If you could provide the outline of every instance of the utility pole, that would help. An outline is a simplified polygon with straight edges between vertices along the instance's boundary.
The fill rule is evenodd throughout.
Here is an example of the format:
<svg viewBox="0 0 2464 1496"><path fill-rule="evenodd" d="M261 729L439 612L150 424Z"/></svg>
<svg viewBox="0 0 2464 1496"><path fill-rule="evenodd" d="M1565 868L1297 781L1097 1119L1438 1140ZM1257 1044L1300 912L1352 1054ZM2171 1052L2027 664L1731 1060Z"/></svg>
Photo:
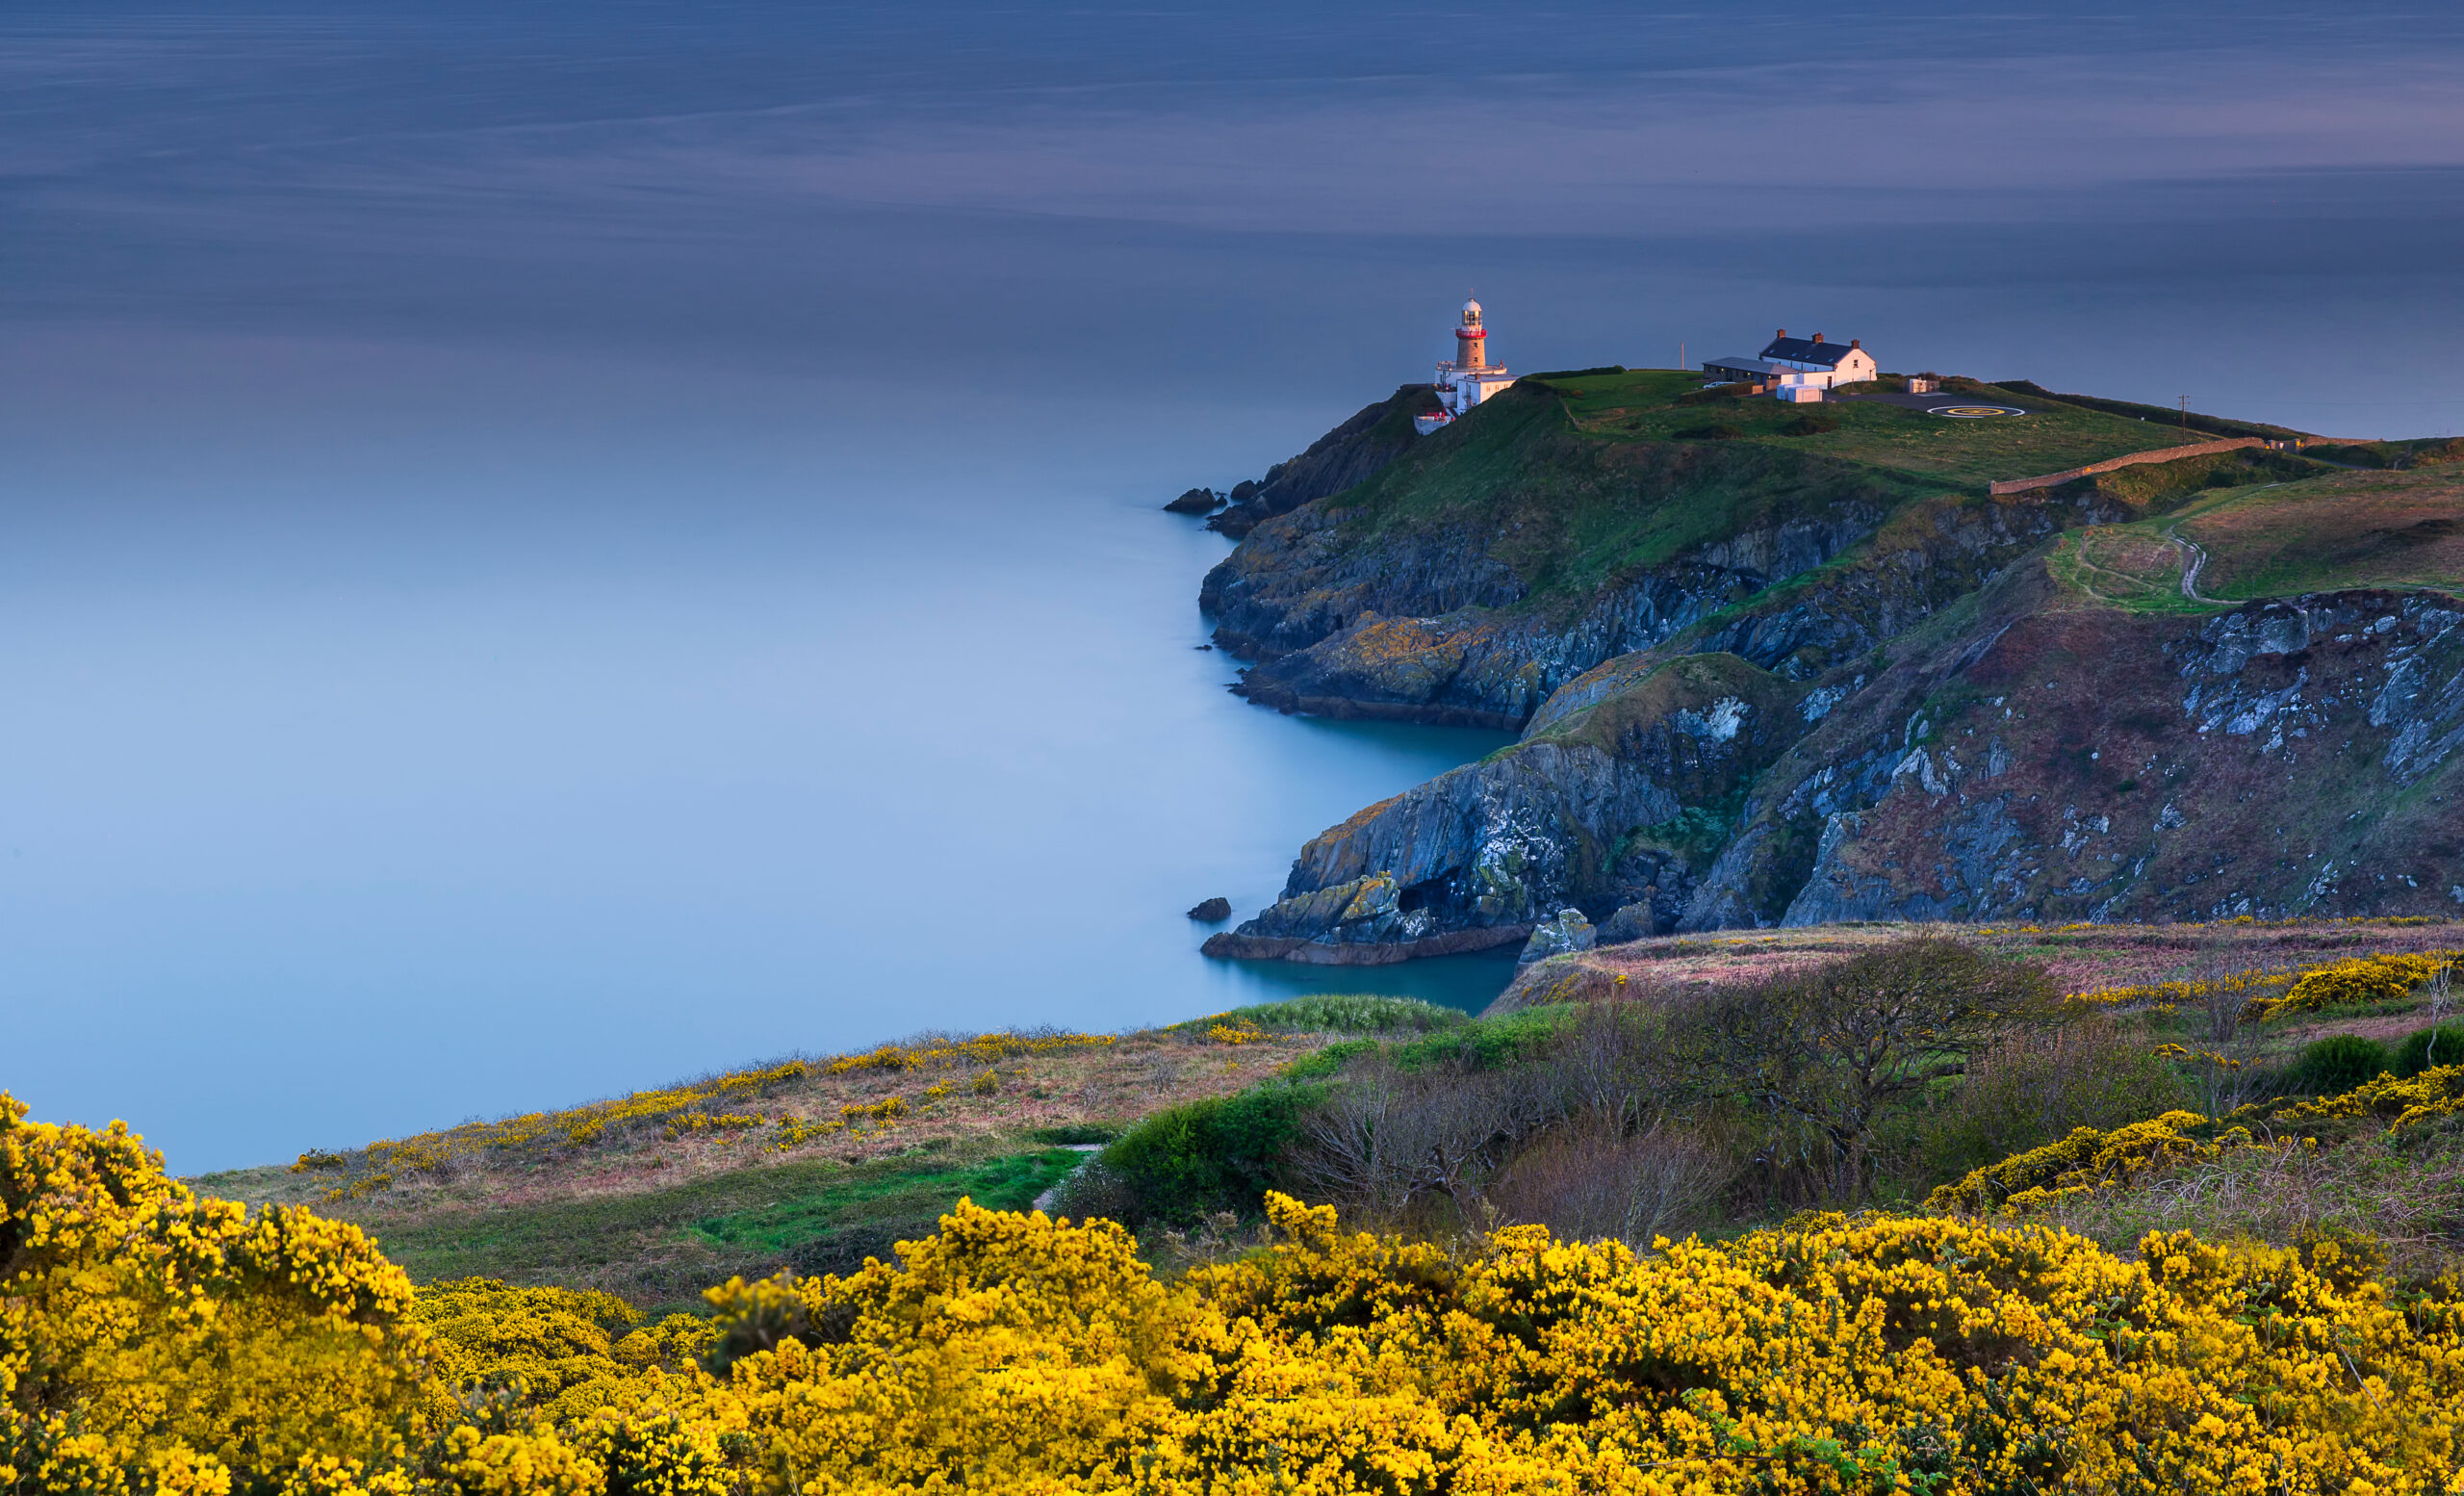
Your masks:
<svg viewBox="0 0 2464 1496"><path fill-rule="evenodd" d="M1685 344L1681 340L1681 354L1678 366L1679 370L1682 371L1688 367L1685 355Z"/></svg>
<svg viewBox="0 0 2464 1496"><path fill-rule="evenodd" d="M2181 427L2183 434L2187 435L2187 395L2180 396L2181 417Z"/></svg>

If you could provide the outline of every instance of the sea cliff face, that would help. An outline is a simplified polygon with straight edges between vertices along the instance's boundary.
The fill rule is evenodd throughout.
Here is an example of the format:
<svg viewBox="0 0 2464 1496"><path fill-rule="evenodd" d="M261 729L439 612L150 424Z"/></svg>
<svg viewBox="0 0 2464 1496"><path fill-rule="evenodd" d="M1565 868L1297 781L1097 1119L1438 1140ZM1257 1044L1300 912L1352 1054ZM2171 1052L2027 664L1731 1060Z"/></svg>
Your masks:
<svg viewBox="0 0 2464 1496"><path fill-rule="evenodd" d="M1306 844L1277 903L1205 946L1213 954L1363 965L1522 941L1542 924L1614 941L1671 931L1881 918L2118 919L2450 912L2464 904L2464 823L2448 782L2464 731L2464 606L2437 587L2340 587L2218 605L2179 587L2164 517L2214 491L2260 496L2330 470L2261 451L2152 467L2002 498L1794 451L1750 452L1730 442L1587 442L1569 435L1547 390L1518 388L1354 486L1261 521L1204 586L1220 642L1254 660L1241 690L1284 710L1519 728L1515 746L1366 810ZM2458 485L2411 493L2395 541L2339 540L2337 550L2444 575L2419 537L2447 532L2411 509L2464 502ZM2136 543L2135 592L2078 548L2089 533ZM2216 531L2215 544L2264 528L2246 514Z"/></svg>
<svg viewBox="0 0 2464 1496"><path fill-rule="evenodd" d="M1249 534L1261 522L1366 481L1409 448L1415 434L1410 419L1414 413L1436 408L1435 392L1430 385L1404 385L1388 399L1367 406L1294 457L1270 469L1261 478L1235 488L1233 503L1207 523L1209 528L1238 538Z"/></svg>
<svg viewBox="0 0 2464 1496"><path fill-rule="evenodd" d="M2452 912L2464 903L2464 807L2451 781L2464 726L2464 606L2448 597L2369 590L2252 603L2207 618L2149 619L2113 611L2039 607L1980 633L1953 634L1874 684L1870 699L1809 738L1759 789L1751 822L1688 905L1686 928L1888 917L2085 920ZM1779 864L1810 841L1813 856L1801 878Z"/></svg>

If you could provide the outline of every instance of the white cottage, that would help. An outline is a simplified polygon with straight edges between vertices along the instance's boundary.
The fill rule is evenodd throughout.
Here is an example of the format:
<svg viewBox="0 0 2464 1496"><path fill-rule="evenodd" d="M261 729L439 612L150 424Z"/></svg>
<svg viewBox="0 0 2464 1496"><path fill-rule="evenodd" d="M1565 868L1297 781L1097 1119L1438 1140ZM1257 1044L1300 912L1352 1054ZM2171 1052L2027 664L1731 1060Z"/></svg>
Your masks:
<svg viewBox="0 0 2464 1496"><path fill-rule="evenodd" d="M1777 400L1799 402L1819 401L1830 387L1874 379L1878 365L1854 338L1845 345L1831 343L1820 332L1808 339L1791 338L1783 327L1756 358L1731 357L1707 361L1701 367L1712 379L1737 381L1767 387Z"/></svg>

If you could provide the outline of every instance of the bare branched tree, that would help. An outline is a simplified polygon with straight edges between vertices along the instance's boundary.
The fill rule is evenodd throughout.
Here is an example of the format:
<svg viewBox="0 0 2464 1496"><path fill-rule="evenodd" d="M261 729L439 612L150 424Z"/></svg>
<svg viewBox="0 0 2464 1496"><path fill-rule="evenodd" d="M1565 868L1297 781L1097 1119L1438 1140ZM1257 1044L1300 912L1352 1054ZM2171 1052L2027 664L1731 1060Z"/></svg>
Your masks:
<svg viewBox="0 0 2464 1496"><path fill-rule="evenodd" d="M1722 1090L1766 1128L1761 1162L1778 1176L1796 1170L1816 1174L1829 1196L1851 1200L1864 1199L1873 1184L1873 1133L1886 1104L1940 1076L1962 1073L1967 1059L2010 1024L2052 1012L2059 991L2040 967L1997 961L1950 940L1923 938L1898 942L1821 967L1713 992L1694 1006L1683 1049L1705 1085Z"/></svg>
<svg viewBox="0 0 2464 1496"><path fill-rule="evenodd" d="M1657 1060L1665 1048L1661 1009L1630 1001L1586 1003L1562 1037L1553 1062L1563 1090L1562 1103L1567 1114L1602 1119L1621 1131L1639 1127L1652 1105L1654 1093L1666 1087Z"/></svg>
<svg viewBox="0 0 2464 1496"><path fill-rule="evenodd" d="M1642 1132L1626 1132L1607 1118L1594 1113L1554 1131L1518 1156L1488 1193L1489 1199L1505 1222L1547 1225L1557 1237L1573 1240L1619 1239L1639 1251L1648 1249L1656 1237L1680 1231L1700 1219L1727 1182L1730 1169L1721 1151L1700 1134L1664 1121Z"/></svg>
<svg viewBox="0 0 2464 1496"><path fill-rule="evenodd" d="M1392 1224L1427 1197L1443 1196L1470 1220L1469 1207L1480 1182L1524 1140L1551 1121L1561 1107L1556 1089L1535 1067L1482 1073L1450 1067L1411 1074L1381 1064L1351 1076L1303 1123L1301 1144L1290 1165L1307 1192L1376 1221Z"/></svg>

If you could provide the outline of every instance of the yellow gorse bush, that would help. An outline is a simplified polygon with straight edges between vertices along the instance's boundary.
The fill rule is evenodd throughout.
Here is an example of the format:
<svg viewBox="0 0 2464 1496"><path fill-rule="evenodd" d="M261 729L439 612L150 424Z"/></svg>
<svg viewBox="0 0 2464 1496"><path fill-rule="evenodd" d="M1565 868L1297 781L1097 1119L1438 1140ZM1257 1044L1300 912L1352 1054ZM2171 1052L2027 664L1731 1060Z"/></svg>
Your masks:
<svg viewBox="0 0 2464 1496"><path fill-rule="evenodd" d="M833 1060L826 1069L834 1075L867 1070L898 1072L961 1065L991 1065L1008 1060L1114 1044L1113 1036L1067 1033L1039 1034L991 1033L962 1040L955 1039L918 1045L883 1045L872 1050Z"/></svg>
<svg viewBox="0 0 2464 1496"><path fill-rule="evenodd" d="M2421 983L2452 967L2464 953L2451 950L2345 958L2296 971L2255 969L2221 976L2097 989L2073 994L2074 999L2105 1006L2151 1006L2166 1009L2199 1005L2218 995L2243 994L2242 1018L2258 1021L2329 1007L2378 1004L2400 999Z"/></svg>
<svg viewBox="0 0 2464 1496"><path fill-rule="evenodd" d="M2203 1004L2211 995L2253 993L2282 986L2288 979L2286 972L2251 970L2214 977L2176 980L2154 983L2100 988L2072 994L2073 999L2104 1006L2127 1007L2149 1006L2167 1009Z"/></svg>
<svg viewBox="0 0 2464 1496"><path fill-rule="evenodd" d="M0 1437L0 1490L228 1489L232 1470L284 1471L316 1458L356 1470L398 1459L424 1399L428 1357L423 1334L404 1321L413 1288L355 1226L279 1206L251 1215L240 1204L192 1196L119 1122L103 1131L28 1122L23 1104L0 1093L0 1396L9 1419Z"/></svg>
<svg viewBox="0 0 2464 1496"><path fill-rule="evenodd" d="M2448 1306L2400 1315L2335 1258L2150 1236L2134 1264L2063 1232L1936 1219L1821 1219L1716 1247L1689 1241L1640 1259L1622 1246L1563 1244L1537 1227L1503 1230L1469 1261L1431 1246L1340 1232L1332 1211L1269 1199L1282 1245L1167 1287L1148 1277L1125 1232L961 1207L898 1268L798 1285L808 1333L742 1358L711 1398L808 1496L874 1491L1649 1492L2442 1490L2455 1478L2463 1354ZM756 1291L775 1318L778 1286L733 1284L712 1296L726 1313Z"/></svg>
<svg viewBox="0 0 2464 1496"><path fill-rule="evenodd" d="M2415 987L2454 965L2460 954L2452 950L2409 954L2393 954L2346 960L2304 971L2280 997L2254 1002L2245 1016L2262 1019L2327 1007L2376 1004L2401 999Z"/></svg>
<svg viewBox="0 0 2464 1496"><path fill-rule="evenodd" d="M2411 1078L2383 1073L2348 1092L2303 1103L2279 1111L2275 1116L2282 1121L2373 1117L2387 1122L2389 1132L2464 1110L2464 1065L2428 1070Z"/></svg>
<svg viewBox="0 0 2464 1496"><path fill-rule="evenodd" d="M2039 1209L2066 1196L2130 1181L2154 1171L2195 1158L2212 1157L2225 1149L2255 1144L2246 1128L2236 1127L2212 1140L2190 1137L2187 1130L2205 1126L2211 1120L2196 1113L2179 1110L2107 1131L2082 1125L2061 1140L1986 1166L1933 1191L1926 1202L1933 1209L1983 1211L2000 1208L2020 1214Z"/></svg>
<svg viewBox="0 0 2464 1496"><path fill-rule="evenodd" d="M38 1491L359 1496L834 1496L850 1492L1249 1493L1685 1493L2421 1492L2464 1490L2464 1307L2439 1290L2400 1309L2330 1242L2297 1252L2152 1234L2130 1262L2058 1229L1940 1217L1811 1217L1724 1244L1664 1243L1649 1256L1516 1226L1468 1252L1341 1230L1333 1211L1270 1196L1277 1244L1168 1284L1154 1279L1122 1228L958 1206L934 1236L844 1278L734 1281L708 1294L717 1317L644 1325L608 1296L462 1279L413 1294L352 1227L191 1198L125 1133L38 1126L0 1107L0 1394L7 1401L0 1488Z"/></svg>

